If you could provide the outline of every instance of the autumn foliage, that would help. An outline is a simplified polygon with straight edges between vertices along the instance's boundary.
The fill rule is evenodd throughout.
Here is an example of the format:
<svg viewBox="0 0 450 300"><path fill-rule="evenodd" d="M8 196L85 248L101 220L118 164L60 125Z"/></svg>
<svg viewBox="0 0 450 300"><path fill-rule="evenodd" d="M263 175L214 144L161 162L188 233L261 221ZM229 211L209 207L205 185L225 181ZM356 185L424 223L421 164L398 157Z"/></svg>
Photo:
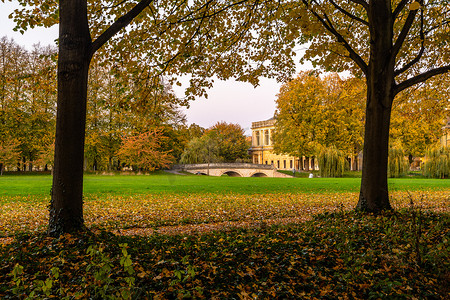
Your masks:
<svg viewBox="0 0 450 300"><path fill-rule="evenodd" d="M148 171L152 171L156 169L166 168L174 161L174 157L170 153L170 151L165 151L161 150L161 143L167 138L163 136L161 129L154 129L154 130L131 136L125 139L124 140L121 147L118 152L118 155L121 161L137 170Z"/></svg>
<svg viewBox="0 0 450 300"><path fill-rule="evenodd" d="M330 74L322 78L312 71L300 72L295 79L283 85L278 95L276 116L277 120L274 142L274 150L280 153L288 153L297 157L318 155L320 150L334 145L337 149L347 156L355 156L362 150L363 142L363 133L365 88L362 80L355 78L342 79L336 74Z"/></svg>
<svg viewBox="0 0 450 300"><path fill-rule="evenodd" d="M196 137L190 140L183 153L180 162L183 163L197 163L220 162L234 162L239 159L244 160L248 157L247 151L249 147L246 141L243 128L238 124L223 122L217 122L217 123L203 132L201 137Z"/></svg>
<svg viewBox="0 0 450 300"><path fill-rule="evenodd" d="M0 175L4 174L3 173L3 169L5 166L9 166L13 165L17 163L20 157L20 153L18 149L19 144L17 140L13 140L11 141L0 141Z"/></svg>
<svg viewBox="0 0 450 300"><path fill-rule="evenodd" d="M432 178L446 178L450 177L450 148L437 145L428 148L426 152L425 160L423 164L423 172L425 176Z"/></svg>
<svg viewBox="0 0 450 300"><path fill-rule="evenodd" d="M0 239L0 258L3 263L0 273L0 296L5 299L33 295L38 298L55 297L132 299L137 298L158 298L163 299L184 298L268 298L273 299L296 298L346 297L354 299L411 297L445 299L448 292L449 217L444 193L431 193L433 199L413 199L418 202L411 205L411 196L396 194L394 203L400 210L395 213L389 212L374 216L350 212L354 200L348 202L346 194L306 196L295 205L293 219L282 218L283 214L292 214L287 207L295 198L288 194L261 197L238 195L168 196L142 197L130 197L118 200L90 199L87 203L88 223L110 218L109 230L117 229L114 234L93 226L91 231L77 235L65 234L58 238L49 238L39 232L27 233L10 240ZM146 215L165 222L145 225ZM178 208L197 206L201 209L185 211ZM302 205L305 201L314 200L315 204ZM313 216L319 210L324 213ZM309 215L299 219L297 215ZM195 221L194 216L203 217ZM232 221L241 218L241 222Z"/></svg>

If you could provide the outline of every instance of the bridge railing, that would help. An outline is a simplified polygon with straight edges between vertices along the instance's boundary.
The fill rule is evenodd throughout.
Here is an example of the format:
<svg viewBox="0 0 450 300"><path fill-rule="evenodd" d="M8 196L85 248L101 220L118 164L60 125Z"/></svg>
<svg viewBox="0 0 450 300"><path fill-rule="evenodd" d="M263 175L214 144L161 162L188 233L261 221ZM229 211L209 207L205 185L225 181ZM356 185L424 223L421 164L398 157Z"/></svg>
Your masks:
<svg viewBox="0 0 450 300"><path fill-rule="evenodd" d="M181 164L175 165L174 164L173 169L191 170L189 169L208 169L206 168L215 169L228 169L226 168L235 169L261 169L270 170L277 169L272 165L261 164L241 163L210 163L209 166L206 162L206 164Z"/></svg>

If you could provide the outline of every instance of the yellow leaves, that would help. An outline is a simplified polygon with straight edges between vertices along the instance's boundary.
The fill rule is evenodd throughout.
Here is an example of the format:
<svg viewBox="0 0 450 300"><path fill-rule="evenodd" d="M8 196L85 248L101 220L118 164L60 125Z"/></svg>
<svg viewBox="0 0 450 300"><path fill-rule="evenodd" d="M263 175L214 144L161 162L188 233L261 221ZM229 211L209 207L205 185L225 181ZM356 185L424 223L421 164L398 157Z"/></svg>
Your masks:
<svg viewBox="0 0 450 300"><path fill-rule="evenodd" d="M409 5L409 9L412 10L417 10L421 7L420 6L419 2L415 1L413 2Z"/></svg>
<svg viewBox="0 0 450 300"><path fill-rule="evenodd" d="M258 228L268 225L298 223L308 220L314 215L319 213L353 209L358 199L358 193L320 194L292 194L288 193L252 195L230 194L164 194L131 196L115 195L85 195L85 222L88 227L99 227L109 230L115 230L118 234L129 235L150 235L156 232L163 234L183 234L201 233L227 229L235 227ZM47 204L50 197L2 196L2 208L0 215L0 236L4 237L20 231L45 230L48 223L48 213ZM426 196L418 203L423 209L438 212L449 212L450 208L448 204L449 195L448 190L426 192ZM408 192L391 192L392 198L391 203L394 209L407 208L410 202ZM217 242L227 244L225 237L220 237ZM282 241L274 238L269 243L278 243ZM0 243L7 243L9 239L1 239ZM165 249L168 254L172 253L171 249Z"/></svg>

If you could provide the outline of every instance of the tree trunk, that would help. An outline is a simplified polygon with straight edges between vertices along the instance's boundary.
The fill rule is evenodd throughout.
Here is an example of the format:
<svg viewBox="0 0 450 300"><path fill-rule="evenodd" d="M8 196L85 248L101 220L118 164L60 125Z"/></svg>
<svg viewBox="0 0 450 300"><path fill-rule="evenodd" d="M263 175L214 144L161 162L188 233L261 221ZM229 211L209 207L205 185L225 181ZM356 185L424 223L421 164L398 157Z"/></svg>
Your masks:
<svg viewBox="0 0 450 300"><path fill-rule="evenodd" d="M91 40L88 26L86 1L80 0L59 0L60 10L58 72L57 117L56 123L55 154L53 173L53 182L51 196L49 226L48 231L49 235L58 236L63 233L78 231L84 229L82 202L84 145L88 75L89 64L91 59L90 54Z"/></svg>
<svg viewBox="0 0 450 300"><path fill-rule="evenodd" d="M365 130L363 155L362 179L359 200L357 207L358 210L377 213L383 210L391 209L388 193L388 183L387 179L388 157L389 129L390 124L391 108L394 97L394 89L395 85L394 76L394 64L395 60L391 56L393 35L392 30L393 23L391 10L390 1L370 1L371 7L369 17L372 25L370 28L370 55L368 67L368 74L366 74L367 86L367 96Z"/></svg>
<svg viewBox="0 0 450 300"><path fill-rule="evenodd" d="M382 106L377 99L372 99L373 104L366 109L366 122L364 142L363 156L362 177L360 194L357 209L369 212L377 212L391 208L388 195L388 184L387 177L388 157L389 128L390 120L390 109Z"/></svg>
<svg viewBox="0 0 450 300"><path fill-rule="evenodd" d="M358 155L353 155L352 171L358 171Z"/></svg>

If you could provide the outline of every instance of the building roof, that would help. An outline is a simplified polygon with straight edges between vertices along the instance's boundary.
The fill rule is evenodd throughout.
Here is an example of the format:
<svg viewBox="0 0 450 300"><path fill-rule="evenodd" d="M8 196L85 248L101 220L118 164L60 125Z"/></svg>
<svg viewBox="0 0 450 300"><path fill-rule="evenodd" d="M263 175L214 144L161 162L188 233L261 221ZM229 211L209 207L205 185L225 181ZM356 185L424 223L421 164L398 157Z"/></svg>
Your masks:
<svg viewBox="0 0 450 300"><path fill-rule="evenodd" d="M267 120L262 121L252 122L252 126L251 129L259 128L264 127L271 127L275 125L276 121L275 117L273 117Z"/></svg>

